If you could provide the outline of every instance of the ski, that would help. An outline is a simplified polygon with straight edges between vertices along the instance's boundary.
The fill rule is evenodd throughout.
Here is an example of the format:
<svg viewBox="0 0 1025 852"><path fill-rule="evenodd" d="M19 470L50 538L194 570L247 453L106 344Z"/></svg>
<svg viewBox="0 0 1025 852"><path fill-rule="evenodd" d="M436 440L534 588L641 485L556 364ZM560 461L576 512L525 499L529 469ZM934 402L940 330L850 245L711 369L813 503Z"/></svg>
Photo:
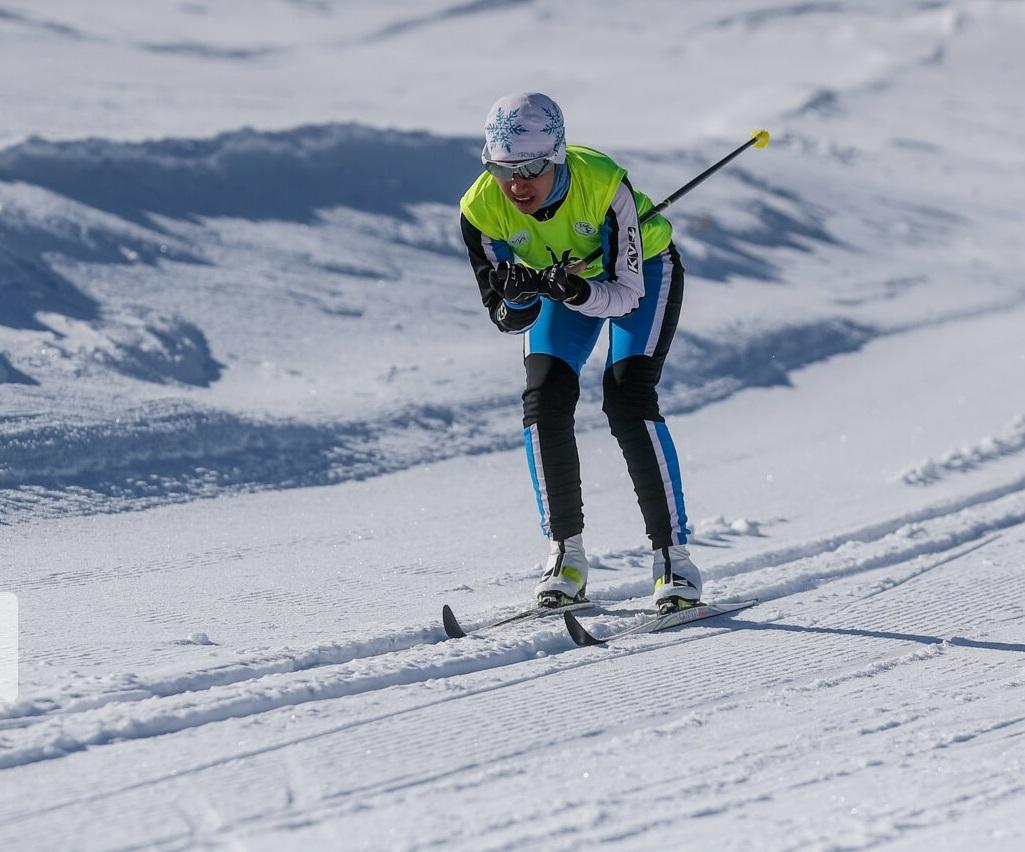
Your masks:
<svg viewBox="0 0 1025 852"><path fill-rule="evenodd" d="M733 603L709 603L661 616L657 615L651 616L630 627L601 638L596 637L585 628L571 612L563 612L566 626L574 642L579 646L587 646L600 645L629 636L663 631L678 626L745 609L758 603L758 599L751 599Z"/></svg>
<svg viewBox="0 0 1025 852"><path fill-rule="evenodd" d="M507 625L544 618L552 615L566 613L577 610L594 608L596 604L585 601L560 607L548 608L542 608L535 606L512 615L498 620L486 623L469 631L463 629L450 606L445 604L442 611L442 619L445 632L449 638L463 638L471 633L476 633Z"/></svg>

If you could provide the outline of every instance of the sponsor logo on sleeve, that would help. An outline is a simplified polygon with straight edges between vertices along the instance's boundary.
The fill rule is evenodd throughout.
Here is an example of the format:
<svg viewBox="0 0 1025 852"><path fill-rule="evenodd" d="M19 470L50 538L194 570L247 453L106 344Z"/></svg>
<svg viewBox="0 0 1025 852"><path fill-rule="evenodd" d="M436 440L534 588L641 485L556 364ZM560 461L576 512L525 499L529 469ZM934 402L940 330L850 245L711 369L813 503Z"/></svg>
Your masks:
<svg viewBox="0 0 1025 852"><path fill-rule="evenodd" d="M629 270L636 273L639 272L639 263L638 232L637 228L630 225L627 229L627 265Z"/></svg>

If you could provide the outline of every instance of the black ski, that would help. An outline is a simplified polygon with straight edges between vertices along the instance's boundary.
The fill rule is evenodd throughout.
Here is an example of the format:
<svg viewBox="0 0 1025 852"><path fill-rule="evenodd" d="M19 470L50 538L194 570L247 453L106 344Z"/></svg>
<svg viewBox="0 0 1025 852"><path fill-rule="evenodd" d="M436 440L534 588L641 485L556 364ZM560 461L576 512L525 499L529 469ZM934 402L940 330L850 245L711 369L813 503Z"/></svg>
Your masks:
<svg viewBox="0 0 1025 852"><path fill-rule="evenodd" d="M580 646L600 645L626 637L641 634L659 632L678 626L741 610L753 606L759 602L756 598L733 603L716 603L702 604L665 615L653 615L630 627L601 638L596 637L585 628L571 612L564 612L564 619L568 630L575 643Z"/></svg>
<svg viewBox="0 0 1025 852"><path fill-rule="evenodd" d="M442 611L442 620L445 631L449 638L463 638L470 633L475 633L503 626L547 617L551 615L566 613L577 610L593 608L595 604L586 601L553 608L543 608L535 606L504 618L484 624L469 631L463 629L450 606L445 604Z"/></svg>

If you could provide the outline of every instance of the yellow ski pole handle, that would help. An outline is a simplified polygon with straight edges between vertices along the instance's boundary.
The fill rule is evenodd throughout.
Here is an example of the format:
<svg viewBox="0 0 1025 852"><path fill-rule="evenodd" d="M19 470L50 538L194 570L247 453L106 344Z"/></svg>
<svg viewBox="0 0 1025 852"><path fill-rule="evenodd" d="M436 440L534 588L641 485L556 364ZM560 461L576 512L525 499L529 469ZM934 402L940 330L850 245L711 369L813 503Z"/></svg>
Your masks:
<svg viewBox="0 0 1025 852"><path fill-rule="evenodd" d="M763 148L768 147L770 140L770 135L767 130L761 129L752 132L751 137L743 144L738 147L648 211L640 219L640 224L643 224L701 183L744 151L750 147ZM577 269L582 270L602 255L602 249L598 248L573 266Z"/></svg>

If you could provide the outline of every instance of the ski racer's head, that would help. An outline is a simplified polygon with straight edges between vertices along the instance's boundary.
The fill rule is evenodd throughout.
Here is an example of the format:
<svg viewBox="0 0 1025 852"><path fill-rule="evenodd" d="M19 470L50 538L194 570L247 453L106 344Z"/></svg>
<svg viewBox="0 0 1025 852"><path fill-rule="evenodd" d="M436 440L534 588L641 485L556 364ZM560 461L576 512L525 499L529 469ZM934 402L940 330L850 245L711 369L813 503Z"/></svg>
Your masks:
<svg viewBox="0 0 1025 852"><path fill-rule="evenodd" d="M493 105L485 121L485 143L481 156L482 162L495 179L503 193L520 212L530 214L540 209L552 188L555 175L554 165L566 162L565 130L562 111L552 99L540 92L507 94Z"/></svg>

